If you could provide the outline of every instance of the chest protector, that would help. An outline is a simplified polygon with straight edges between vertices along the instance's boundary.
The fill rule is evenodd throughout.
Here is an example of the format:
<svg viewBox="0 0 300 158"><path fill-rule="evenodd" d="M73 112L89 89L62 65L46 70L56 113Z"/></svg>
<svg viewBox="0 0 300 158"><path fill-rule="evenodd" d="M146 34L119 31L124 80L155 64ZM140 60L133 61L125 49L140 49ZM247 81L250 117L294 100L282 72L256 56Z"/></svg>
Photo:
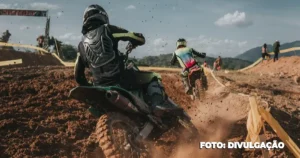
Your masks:
<svg viewBox="0 0 300 158"><path fill-rule="evenodd" d="M83 37L83 43L85 51L85 55L86 59L90 66L94 68L98 68L103 66L109 63L114 60L116 56L116 52L113 48L113 43L111 34L106 24L101 26L89 32L84 36Z"/></svg>
<svg viewBox="0 0 300 158"><path fill-rule="evenodd" d="M184 48L180 48L175 51L176 56L182 68L187 69L191 68L192 67L196 64L196 60L194 59L190 48L186 47Z"/></svg>

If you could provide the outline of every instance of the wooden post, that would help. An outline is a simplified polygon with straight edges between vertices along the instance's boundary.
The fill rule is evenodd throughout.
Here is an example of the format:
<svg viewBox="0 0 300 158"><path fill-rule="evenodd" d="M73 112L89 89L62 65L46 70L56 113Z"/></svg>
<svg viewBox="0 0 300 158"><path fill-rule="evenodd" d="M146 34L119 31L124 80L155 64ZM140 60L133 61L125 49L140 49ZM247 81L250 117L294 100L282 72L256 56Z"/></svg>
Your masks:
<svg viewBox="0 0 300 158"><path fill-rule="evenodd" d="M56 50L57 54L59 58L61 57L60 54L57 43L56 39L54 38Z"/></svg>
<svg viewBox="0 0 300 158"><path fill-rule="evenodd" d="M284 143L288 148L294 155L295 157L299 158L300 156L300 150L299 148L289 136L275 119L269 112L264 109L265 108L260 107L258 110L262 117L272 128L277 134L278 136Z"/></svg>

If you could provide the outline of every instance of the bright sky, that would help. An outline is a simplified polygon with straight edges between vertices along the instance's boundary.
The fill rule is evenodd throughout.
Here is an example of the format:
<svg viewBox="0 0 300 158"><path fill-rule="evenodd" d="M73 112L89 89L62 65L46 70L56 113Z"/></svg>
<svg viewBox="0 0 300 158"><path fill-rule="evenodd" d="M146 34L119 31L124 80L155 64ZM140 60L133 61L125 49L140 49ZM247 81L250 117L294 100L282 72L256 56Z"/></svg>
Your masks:
<svg viewBox="0 0 300 158"><path fill-rule="evenodd" d="M65 42L76 46L80 40L81 36L82 16L86 7L91 4L98 4L104 7L109 15L111 24L119 26L131 31L143 33L147 40L145 45L136 49L133 55L139 57L150 55L156 55L173 52L175 48L175 43L178 38L186 38L189 46L195 48L196 50L205 52L210 56L222 55L223 56L235 56L251 48L262 45L264 43L272 43L276 40L280 40L283 43L298 40L300 24L299 18L300 12L300 0L290 0L286 1L280 0L208 0L123 0L17 0L0 0L0 8L35 9L48 9L51 17L51 22L50 35L55 37ZM0 16L0 33L9 28L12 35L11 38L12 42L36 45L36 37L44 32L46 19L39 17L30 17Z"/></svg>

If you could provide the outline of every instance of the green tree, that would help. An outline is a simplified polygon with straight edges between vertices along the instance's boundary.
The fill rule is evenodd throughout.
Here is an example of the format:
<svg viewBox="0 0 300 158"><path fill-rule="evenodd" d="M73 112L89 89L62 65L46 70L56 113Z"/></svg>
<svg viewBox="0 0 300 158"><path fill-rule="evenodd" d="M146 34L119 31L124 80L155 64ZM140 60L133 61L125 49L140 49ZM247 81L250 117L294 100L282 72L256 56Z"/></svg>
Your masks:
<svg viewBox="0 0 300 158"><path fill-rule="evenodd" d="M66 44L61 44L60 50L62 55L64 59L65 60L69 61L70 60L75 60L77 56L77 51L76 47L72 46L74 45Z"/></svg>

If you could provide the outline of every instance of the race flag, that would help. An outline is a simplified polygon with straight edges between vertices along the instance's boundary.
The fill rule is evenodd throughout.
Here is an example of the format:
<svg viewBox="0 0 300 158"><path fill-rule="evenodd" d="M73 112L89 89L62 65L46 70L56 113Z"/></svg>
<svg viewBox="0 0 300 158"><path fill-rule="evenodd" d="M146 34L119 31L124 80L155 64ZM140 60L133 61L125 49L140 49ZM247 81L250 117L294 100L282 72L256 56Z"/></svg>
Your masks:
<svg viewBox="0 0 300 158"><path fill-rule="evenodd" d="M9 9L0 9L0 17L1 15L8 16L30 16L43 17L47 17L48 11L38 10L25 10Z"/></svg>

